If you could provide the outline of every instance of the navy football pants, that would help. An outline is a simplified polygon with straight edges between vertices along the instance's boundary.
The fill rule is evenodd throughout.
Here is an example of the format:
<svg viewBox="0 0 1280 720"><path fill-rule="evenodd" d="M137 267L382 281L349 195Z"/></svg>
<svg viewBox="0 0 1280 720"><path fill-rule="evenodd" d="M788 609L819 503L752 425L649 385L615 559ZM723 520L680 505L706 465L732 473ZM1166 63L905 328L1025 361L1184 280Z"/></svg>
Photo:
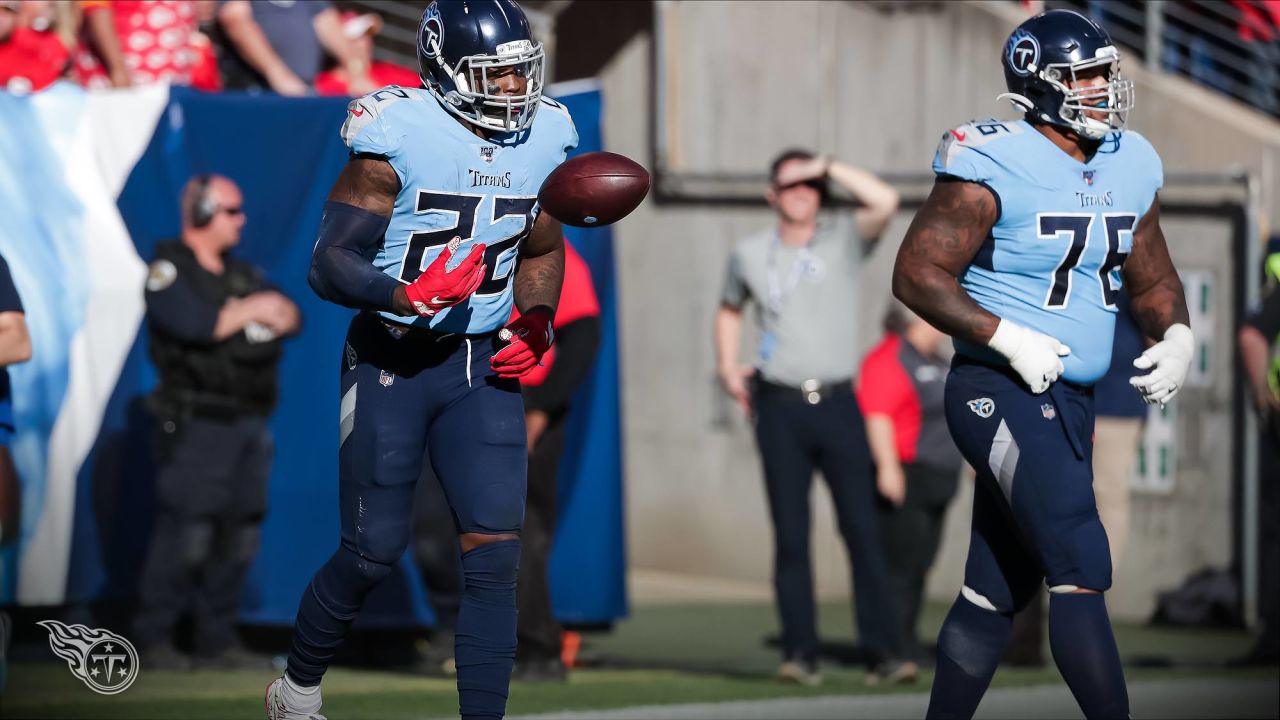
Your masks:
<svg viewBox="0 0 1280 720"><path fill-rule="evenodd" d="M438 336L415 331L396 338L378 318L362 313L352 321L342 359L339 468L340 482L341 544L336 553L318 572L302 598L288 664L289 676L302 685L318 684L370 590L387 575L406 548L411 536L416 481L427 455L442 485L458 533L519 533L525 501L526 454L523 404L518 381L498 378L488 366L498 341L493 337ZM514 655L515 567L511 567L510 642L502 641L501 653Z"/></svg>
<svg viewBox="0 0 1280 720"><path fill-rule="evenodd" d="M1094 418L1092 389L1059 381L1043 394L1033 396L1010 371L997 369L956 356L946 384L946 414L950 432L966 459L977 471L971 541L965 572L965 585L1004 612L1020 610L1045 581L1050 587L1068 585L1105 592L1112 584L1108 542L1096 508L1092 484L1092 438Z"/></svg>
<svg viewBox="0 0 1280 720"><path fill-rule="evenodd" d="M1010 370L990 367L956 356L946 387L946 411L949 428L964 456L977 471L971 539L961 596L953 605L939 633L937 666L927 718L972 718L1007 645L1013 614L1035 596L1042 580L1050 587L1050 643L1058 668L1087 718L1127 717L1128 703L1124 677L1102 594L1111 584L1110 551L1097 511L1092 486L1093 390L1059 380L1045 393L1033 395ZM1071 594L1079 588L1097 593Z"/></svg>

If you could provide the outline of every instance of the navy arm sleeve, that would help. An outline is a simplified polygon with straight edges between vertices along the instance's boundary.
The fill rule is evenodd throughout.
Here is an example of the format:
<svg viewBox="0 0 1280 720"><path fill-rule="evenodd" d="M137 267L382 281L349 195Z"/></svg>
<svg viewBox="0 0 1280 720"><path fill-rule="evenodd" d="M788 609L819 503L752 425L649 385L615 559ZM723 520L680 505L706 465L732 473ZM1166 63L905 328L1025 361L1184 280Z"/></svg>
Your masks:
<svg viewBox="0 0 1280 720"><path fill-rule="evenodd" d="M349 308L375 310L391 309L394 290L400 284L398 280L377 270L370 262L383 242L389 219L348 204L329 201L325 205L317 242L313 253L308 280L311 287L321 298Z"/></svg>
<svg viewBox="0 0 1280 720"><path fill-rule="evenodd" d="M0 255L0 312L23 312L24 310L6 260Z"/></svg>
<svg viewBox="0 0 1280 720"><path fill-rule="evenodd" d="M201 298L179 274L163 287L154 289L154 285L148 287L145 294L148 319L159 331L185 342L211 345L214 341L214 331L221 307Z"/></svg>
<svg viewBox="0 0 1280 720"><path fill-rule="evenodd" d="M540 410L554 416L565 411L573 394L586 377L592 365L600 342L601 328L599 316L589 316L573 321L556 331L556 352L554 360L543 383L524 388L525 403L528 410Z"/></svg>

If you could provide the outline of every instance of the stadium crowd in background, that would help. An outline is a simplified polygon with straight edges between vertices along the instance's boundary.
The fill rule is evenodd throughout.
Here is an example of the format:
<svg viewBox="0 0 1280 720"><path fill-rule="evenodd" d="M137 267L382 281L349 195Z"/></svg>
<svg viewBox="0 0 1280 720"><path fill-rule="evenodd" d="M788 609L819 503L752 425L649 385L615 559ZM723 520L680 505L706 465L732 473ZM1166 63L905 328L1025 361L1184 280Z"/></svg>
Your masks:
<svg viewBox="0 0 1280 720"><path fill-rule="evenodd" d="M377 14L340 13L328 2L265 3L242 0L80 0L74 3L45 0L0 0L0 86L18 95L39 90L62 78L92 89L166 83L208 91L233 90L270 91L285 95L326 94L361 95L388 84L418 85L417 71L373 59L373 40L383 25Z"/></svg>

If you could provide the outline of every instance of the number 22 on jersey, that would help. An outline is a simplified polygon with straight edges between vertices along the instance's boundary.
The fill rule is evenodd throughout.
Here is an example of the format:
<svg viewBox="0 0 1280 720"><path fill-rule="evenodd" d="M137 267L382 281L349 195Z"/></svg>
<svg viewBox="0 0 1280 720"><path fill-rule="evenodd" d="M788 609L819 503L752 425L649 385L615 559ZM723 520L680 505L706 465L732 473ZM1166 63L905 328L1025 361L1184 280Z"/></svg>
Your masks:
<svg viewBox="0 0 1280 720"><path fill-rule="evenodd" d="M415 214L440 213L453 216L453 223L445 227L411 233L401 265L400 281L412 283L423 271L424 259L433 249L442 248L456 235L466 241L474 239L486 243L484 262L489 266L489 275L476 290L475 296L498 295L505 291L511 277L520 243L532 228L537 197L509 196L492 196L492 216L484 226L478 227L481 204L487 195L479 194L418 190L415 202ZM496 237L489 237L500 232L491 229L508 218L518 219L519 225L508 223L509 229Z"/></svg>

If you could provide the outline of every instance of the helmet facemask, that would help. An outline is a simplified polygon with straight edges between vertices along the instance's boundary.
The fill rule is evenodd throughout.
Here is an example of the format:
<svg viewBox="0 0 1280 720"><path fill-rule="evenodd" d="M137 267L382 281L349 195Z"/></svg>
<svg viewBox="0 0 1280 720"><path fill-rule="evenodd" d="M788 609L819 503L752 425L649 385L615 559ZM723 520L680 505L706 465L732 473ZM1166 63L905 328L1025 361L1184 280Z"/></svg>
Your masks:
<svg viewBox="0 0 1280 720"><path fill-rule="evenodd" d="M1070 63L1050 64L1037 72L1038 76L1063 94L1063 101L1059 109L1059 115L1063 123L1084 137L1098 140L1125 127L1129 111L1134 107L1134 83L1120 76L1118 53L1112 45L1099 50L1095 58ZM1085 72L1105 66L1106 85L1088 85L1081 76ZM1104 115L1105 121L1090 117L1090 113Z"/></svg>
<svg viewBox="0 0 1280 720"><path fill-rule="evenodd" d="M536 113L543 88L544 53L542 44L523 39L498 45L496 54L480 54L462 57L454 67L448 67L441 55L436 54L434 60L448 77L453 79L453 89L445 89L431 77L424 77L428 89L447 110L472 124L498 132L517 132L528 126ZM502 95L493 91L492 78L503 73L509 69L527 80L525 91L522 95Z"/></svg>

